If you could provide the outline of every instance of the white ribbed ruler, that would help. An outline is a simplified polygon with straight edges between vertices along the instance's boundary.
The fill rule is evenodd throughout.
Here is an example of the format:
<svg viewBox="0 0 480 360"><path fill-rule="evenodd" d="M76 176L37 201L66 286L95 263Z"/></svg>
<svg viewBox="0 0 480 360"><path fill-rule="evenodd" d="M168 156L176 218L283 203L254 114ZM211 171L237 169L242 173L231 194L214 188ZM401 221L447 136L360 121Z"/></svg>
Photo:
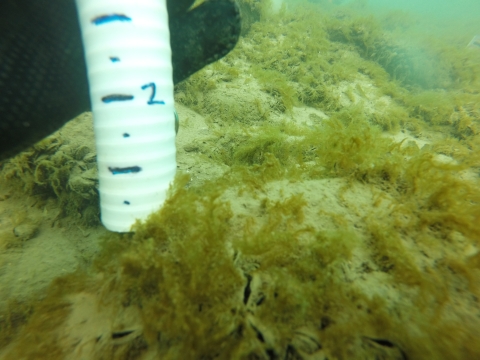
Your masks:
<svg viewBox="0 0 480 360"><path fill-rule="evenodd" d="M144 219L151 213L159 209L165 200L167 190L175 175L176 168L175 130L172 64L166 0L76 0L84 46L95 132L99 181L101 220L105 227L111 231L128 232L136 219Z"/></svg>

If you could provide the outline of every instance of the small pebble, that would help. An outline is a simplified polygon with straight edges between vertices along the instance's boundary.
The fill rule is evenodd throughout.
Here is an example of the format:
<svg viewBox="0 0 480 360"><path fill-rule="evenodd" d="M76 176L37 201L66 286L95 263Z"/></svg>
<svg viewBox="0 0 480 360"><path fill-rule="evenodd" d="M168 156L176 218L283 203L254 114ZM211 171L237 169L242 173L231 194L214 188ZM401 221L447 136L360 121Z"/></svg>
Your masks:
<svg viewBox="0 0 480 360"><path fill-rule="evenodd" d="M187 146L183 146L185 147L183 148L185 152L191 152L198 151L199 149L199 147L195 145L185 145Z"/></svg>
<svg viewBox="0 0 480 360"><path fill-rule="evenodd" d="M19 225L13 229L14 235L24 241L26 241L32 239L36 234L38 230L38 226L33 224L31 224L25 223L27 224L23 224Z"/></svg>

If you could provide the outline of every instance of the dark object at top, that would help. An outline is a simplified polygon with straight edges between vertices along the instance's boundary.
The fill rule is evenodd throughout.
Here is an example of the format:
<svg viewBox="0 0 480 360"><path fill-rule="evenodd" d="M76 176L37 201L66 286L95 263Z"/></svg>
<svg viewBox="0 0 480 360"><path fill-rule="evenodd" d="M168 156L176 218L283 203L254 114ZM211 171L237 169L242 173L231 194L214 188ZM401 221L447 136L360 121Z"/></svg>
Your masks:
<svg viewBox="0 0 480 360"><path fill-rule="evenodd" d="M0 0L0 161L15 154L54 132L69 120L90 108L86 70L81 35L74 0ZM189 11L195 0L167 0L172 51L173 76L175 85L208 64L217 60L225 55L236 45L240 32L240 15L235 0L208 0Z"/></svg>

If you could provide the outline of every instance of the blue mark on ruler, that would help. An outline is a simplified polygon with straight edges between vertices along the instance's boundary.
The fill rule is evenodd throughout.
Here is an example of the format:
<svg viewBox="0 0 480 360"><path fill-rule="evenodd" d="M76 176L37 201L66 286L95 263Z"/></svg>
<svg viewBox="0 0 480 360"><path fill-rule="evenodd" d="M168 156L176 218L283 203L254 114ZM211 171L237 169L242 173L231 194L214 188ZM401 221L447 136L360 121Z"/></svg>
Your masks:
<svg viewBox="0 0 480 360"><path fill-rule="evenodd" d="M112 61L110 62L120 62L120 58L115 56L111 56L108 58Z"/></svg>
<svg viewBox="0 0 480 360"><path fill-rule="evenodd" d="M112 167L108 167L109 171L114 175L123 174L133 173L137 173L141 171L141 167L137 166L133 166L129 167L121 168L117 167L113 168Z"/></svg>
<svg viewBox="0 0 480 360"><path fill-rule="evenodd" d="M130 134L129 133L125 133L124 132L123 137L126 138L130 137Z"/></svg>
<svg viewBox="0 0 480 360"><path fill-rule="evenodd" d="M142 90L144 90L150 87L152 88L152 93L148 102L146 103L150 105L156 104L160 104L163 105L166 103L162 100L156 100L154 99L156 94L156 84L152 82L153 83L146 84L141 87Z"/></svg>
<svg viewBox="0 0 480 360"><path fill-rule="evenodd" d="M117 21L126 22L124 21L129 21L133 20L129 17L125 15L121 14L111 14L107 15L103 15L96 17L90 21L95 25L100 25L111 22Z"/></svg>
<svg viewBox="0 0 480 360"><path fill-rule="evenodd" d="M125 199L124 204L129 205L130 205L130 202L126 200Z"/></svg>
<svg viewBox="0 0 480 360"><path fill-rule="evenodd" d="M117 101L129 101L134 99L134 96L132 95L118 94L114 94L110 95L102 97L102 102L107 103L109 103Z"/></svg>

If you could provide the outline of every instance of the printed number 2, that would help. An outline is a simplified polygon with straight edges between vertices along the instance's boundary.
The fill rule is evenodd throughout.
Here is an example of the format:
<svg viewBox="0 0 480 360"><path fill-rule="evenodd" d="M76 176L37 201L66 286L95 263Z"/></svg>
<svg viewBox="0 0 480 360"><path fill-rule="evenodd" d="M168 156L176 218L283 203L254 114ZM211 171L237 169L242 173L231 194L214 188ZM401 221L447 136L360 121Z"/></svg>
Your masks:
<svg viewBox="0 0 480 360"><path fill-rule="evenodd" d="M156 104L159 104L163 105L166 103L162 100L156 100L154 99L156 94L156 87L155 83L151 82L153 83L146 84L141 87L142 89L143 90L144 90L150 87L152 88L152 92L149 101L146 103L150 105Z"/></svg>

